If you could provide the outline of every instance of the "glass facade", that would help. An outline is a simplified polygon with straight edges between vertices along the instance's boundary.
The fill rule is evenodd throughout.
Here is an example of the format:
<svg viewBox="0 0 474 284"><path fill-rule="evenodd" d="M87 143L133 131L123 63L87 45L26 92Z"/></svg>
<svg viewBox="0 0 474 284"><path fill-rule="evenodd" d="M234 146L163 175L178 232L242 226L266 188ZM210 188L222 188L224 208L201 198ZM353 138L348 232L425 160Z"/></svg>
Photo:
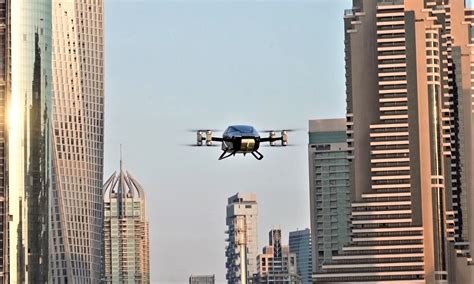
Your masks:
<svg viewBox="0 0 474 284"><path fill-rule="evenodd" d="M11 87L6 93L7 144L6 171L8 175L7 194L9 219L8 228L8 261L9 267L5 281L12 283L48 283L48 259L49 205L51 173L50 137L51 99L51 0L16 0L6 2L6 11L10 11L9 33L11 41L11 57L6 69L11 66L11 81L6 86Z"/></svg>
<svg viewBox="0 0 474 284"><path fill-rule="evenodd" d="M346 122L343 118L333 120L320 120L310 121L309 147L311 213L311 237L313 261L313 271L319 272L322 265L329 262L333 256L337 255L344 245L348 244L350 240L350 202L349 169L346 128Z"/></svg>
<svg viewBox="0 0 474 284"><path fill-rule="evenodd" d="M309 229L294 231L289 233L289 246L290 252L296 254L297 265L297 269L298 273L301 278L303 284L312 284L312 265L311 242L311 233Z"/></svg>
<svg viewBox="0 0 474 284"><path fill-rule="evenodd" d="M467 8L474 8L474 1L472 0L465 0L465 4Z"/></svg>
<svg viewBox="0 0 474 284"><path fill-rule="evenodd" d="M349 205L350 199L348 193L349 177L347 155L347 151L333 151L329 152L317 152L315 155L315 176L316 184L315 188L316 216L316 230L318 230L316 244L317 242L317 254L322 263L330 260L333 255L337 255L338 250L342 249L342 244L348 243L349 239L349 234L347 222L350 214Z"/></svg>

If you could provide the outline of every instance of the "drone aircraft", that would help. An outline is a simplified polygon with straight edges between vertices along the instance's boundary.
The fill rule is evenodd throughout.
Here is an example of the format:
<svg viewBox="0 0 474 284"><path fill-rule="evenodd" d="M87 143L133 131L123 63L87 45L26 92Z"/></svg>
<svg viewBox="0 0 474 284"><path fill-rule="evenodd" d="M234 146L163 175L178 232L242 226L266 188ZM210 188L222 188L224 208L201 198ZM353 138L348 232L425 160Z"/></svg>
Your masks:
<svg viewBox="0 0 474 284"><path fill-rule="evenodd" d="M197 137L196 146L214 146L213 142L221 142L221 148L223 152L219 158L219 160L228 158L237 154L241 154L245 155L250 153L258 160L263 159L263 156L258 150L261 145L261 143L268 142L270 146L277 146L277 142L280 141L280 146L288 146L288 132L293 130L266 130L261 132L269 132L269 137L260 137L260 135L253 126L245 125L232 125L227 128L221 137L213 137L213 132L217 130L202 129L196 130ZM277 137L277 132L280 132L281 136Z"/></svg>

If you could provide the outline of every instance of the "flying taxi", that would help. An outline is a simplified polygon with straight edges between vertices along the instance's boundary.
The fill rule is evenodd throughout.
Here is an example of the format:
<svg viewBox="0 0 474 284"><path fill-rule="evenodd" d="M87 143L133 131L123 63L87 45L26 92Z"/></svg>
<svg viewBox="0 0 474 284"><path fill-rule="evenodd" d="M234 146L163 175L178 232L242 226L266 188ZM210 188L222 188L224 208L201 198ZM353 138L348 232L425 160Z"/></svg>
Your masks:
<svg viewBox="0 0 474 284"><path fill-rule="evenodd" d="M289 129L285 130L268 130L260 131L268 133L268 137L262 137L254 127L249 125L231 125L223 132L222 137L216 137L212 135L215 130L205 129L200 129L196 130L196 146L214 146L214 142L221 143L222 154L220 155L219 160L225 159L236 155L237 154L251 154L258 160L262 160L264 156L258 151L260 147L264 143L268 143L269 146L288 146L288 133L294 130ZM278 132L280 136L276 136Z"/></svg>

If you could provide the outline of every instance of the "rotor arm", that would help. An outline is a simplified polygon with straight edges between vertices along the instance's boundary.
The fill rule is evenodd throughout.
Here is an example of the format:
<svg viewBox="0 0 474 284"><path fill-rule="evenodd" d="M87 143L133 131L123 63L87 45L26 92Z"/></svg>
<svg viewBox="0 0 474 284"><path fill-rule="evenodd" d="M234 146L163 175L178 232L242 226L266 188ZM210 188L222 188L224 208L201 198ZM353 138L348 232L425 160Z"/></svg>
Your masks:
<svg viewBox="0 0 474 284"><path fill-rule="evenodd" d="M260 142L273 142L280 141L284 138L282 137L269 137L267 138L260 138Z"/></svg>
<svg viewBox="0 0 474 284"><path fill-rule="evenodd" d="M281 131L281 136L279 137L276 136L276 131L270 131L269 136L268 138L260 138L260 142L269 142L270 144L270 146L275 146L276 142L275 144L276 141L281 141L281 146L287 146L288 144L288 131L284 130Z"/></svg>
<svg viewBox="0 0 474 284"><path fill-rule="evenodd" d="M211 141L220 142L233 142L233 139L232 138L218 137L212 137Z"/></svg>
<svg viewBox="0 0 474 284"><path fill-rule="evenodd" d="M225 141L225 139L220 137L213 137L212 132L212 130L197 130L197 146L202 146L204 141L206 146L212 146L212 142L221 142Z"/></svg>

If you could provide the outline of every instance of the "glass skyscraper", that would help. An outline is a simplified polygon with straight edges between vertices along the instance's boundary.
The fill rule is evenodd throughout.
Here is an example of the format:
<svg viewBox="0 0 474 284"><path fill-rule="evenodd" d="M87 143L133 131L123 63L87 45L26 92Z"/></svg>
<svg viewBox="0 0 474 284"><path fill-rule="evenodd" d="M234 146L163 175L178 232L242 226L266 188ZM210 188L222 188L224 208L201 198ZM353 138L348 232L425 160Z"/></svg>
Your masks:
<svg viewBox="0 0 474 284"><path fill-rule="evenodd" d="M297 265L297 270L298 274L301 278L302 284L312 284L312 271L311 234L310 229L301 230L293 231L289 233L289 245L290 253L294 253L296 255Z"/></svg>
<svg viewBox="0 0 474 284"><path fill-rule="evenodd" d="M112 175L106 182L103 187L104 217L104 259L105 277L102 282L109 283L150 283L149 250L149 224L146 215L146 203L145 193L139 182L129 173L124 170L121 160L120 167L120 171Z"/></svg>
<svg viewBox="0 0 474 284"><path fill-rule="evenodd" d="M103 207L102 189L103 181L104 115L104 45L103 24L104 6L102 0L50 0L53 5L53 43L53 66L52 81L54 101L53 105L52 134L54 176L52 189L51 242L51 274L53 283L98 283L101 278L101 258Z"/></svg>
<svg viewBox="0 0 474 284"><path fill-rule="evenodd" d="M349 172L348 151L345 119L326 119L324 120L309 120L309 143L308 147L309 161L311 228L312 259L313 271L318 272L323 264L329 262L333 256L337 255L344 245L350 242L350 203Z"/></svg>
<svg viewBox="0 0 474 284"><path fill-rule="evenodd" d="M49 205L51 181L51 127L51 54L52 50L51 33L51 1L47 0L0 1L0 135L0 281L4 283L48 283L49 225Z"/></svg>

